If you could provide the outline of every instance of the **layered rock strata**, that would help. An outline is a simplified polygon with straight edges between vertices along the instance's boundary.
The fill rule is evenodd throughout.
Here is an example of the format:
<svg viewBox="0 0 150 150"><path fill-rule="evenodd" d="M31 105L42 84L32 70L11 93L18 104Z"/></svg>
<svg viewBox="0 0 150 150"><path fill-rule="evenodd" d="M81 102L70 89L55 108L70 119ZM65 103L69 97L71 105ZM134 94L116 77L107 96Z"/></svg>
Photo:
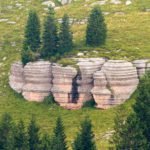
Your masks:
<svg viewBox="0 0 150 150"><path fill-rule="evenodd" d="M51 87L52 85L51 83L52 79L52 75L51 66L50 62L46 61L39 61L35 62L31 62L27 64L24 68L24 77L25 83L22 90L23 90L22 95L23 93L24 98L30 101L39 101L37 102L43 101L45 97L49 95L51 91Z"/></svg>
<svg viewBox="0 0 150 150"><path fill-rule="evenodd" d="M22 90L24 83L23 70L23 66L21 62L16 62L11 65L9 80L9 83L10 87L18 93L21 93L22 91Z"/></svg>
<svg viewBox="0 0 150 150"><path fill-rule="evenodd" d="M58 65L54 65L53 67L52 65L53 79L53 86L51 90L55 99L55 101L59 103L60 104L72 103L74 100L73 95L77 93L73 93L76 91L73 91L73 81L77 74L77 72L75 68L71 67L62 67Z"/></svg>
<svg viewBox="0 0 150 150"><path fill-rule="evenodd" d="M24 66L19 62L14 63L11 68L9 79L9 83L12 89L13 89L17 92L22 94L26 100L39 102L43 101L45 97L52 93L54 97L56 102L66 109L77 109L81 108L84 102L94 99L97 104L97 108L107 109L113 106L118 105L122 103L130 97L135 90L138 84L138 75L140 76L144 74L146 70L150 69L150 63L147 61L143 61L137 60L132 63L124 60L106 60L102 58L81 58L79 59L75 59L77 62L78 69L69 66L65 67L57 64L52 64L47 61L43 61L31 62Z"/></svg>
<svg viewBox="0 0 150 150"><path fill-rule="evenodd" d="M78 103L83 103L87 101L92 99L93 98L91 92L92 87L93 89L93 75L96 71L100 70L105 61L104 59L99 59L93 58L95 59L79 59L79 60L78 64L80 71L78 75L77 81L78 91L79 95L78 93Z"/></svg>
<svg viewBox="0 0 150 150"><path fill-rule="evenodd" d="M134 61L133 62L134 65L137 69L137 71L139 78L143 76L144 75L146 71L150 70L150 63L149 62L150 60L136 60Z"/></svg>
<svg viewBox="0 0 150 150"><path fill-rule="evenodd" d="M101 72L97 72L94 76L95 83L94 88L92 91L94 98L97 103L97 107L106 109L113 106L113 105L117 105L122 103L130 97L137 87L138 83L139 79L138 81L137 71L135 67L134 67L132 63L122 60L110 60L104 64L101 70Z"/></svg>

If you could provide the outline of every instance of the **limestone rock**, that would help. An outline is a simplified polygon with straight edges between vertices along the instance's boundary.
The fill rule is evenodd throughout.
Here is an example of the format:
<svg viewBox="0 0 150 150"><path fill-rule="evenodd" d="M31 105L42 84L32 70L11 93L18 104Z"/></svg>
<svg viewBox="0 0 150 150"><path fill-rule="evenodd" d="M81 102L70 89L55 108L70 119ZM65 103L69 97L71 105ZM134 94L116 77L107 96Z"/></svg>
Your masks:
<svg viewBox="0 0 150 150"><path fill-rule="evenodd" d="M54 8L55 7L55 3L51 1L45 1L41 4L44 5L45 5L49 7L50 6Z"/></svg>
<svg viewBox="0 0 150 150"><path fill-rule="evenodd" d="M59 103L61 105L65 105L69 103L74 103L74 94L76 94L76 92L73 88L74 84L73 86L73 81L77 74L77 72L75 68L67 66L68 67L63 67L56 64L57 65L52 66L53 78L53 86L51 90L55 99L55 101Z"/></svg>
<svg viewBox="0 0 150 150"><path fill-rule="evenodd" d="M21 93L22 92L22 88L24 84L23 70L23 66L21 62L16 62L12 64L11 67L9 79L9 83L10 87L18 93Z"/></svg>
<svg viewBox="0 0 150 150"><path fill-rule="evenodd" d="M104 73L101 71L97 71L94 75L94 87L91 92L92 92L94 99L97 104L98 105L95 107L99 108L103 108L104 109L108 107L108 105L111 106L110 101L111 103L111 94L112 96L111 92L107 86L108 86L107 80Z"/></svg>
<svg viewBox="0 0 150 150"><path fill-rule="evenodd" d="M52 78L51 65L48 61L39 61L35 62L31 62L27 64L24 68L24 73L25 85L23 87L23 93L24 98L30 101L35 101L39 102L44 100L44 98L50 94L51 88L51 82Z"/></svg>
<svg viewBox="0 0 150 150"><path fill-rule="evenodd" d="M121 4L121 1L119 0L111 0L111 3L117 5L117 4Z"/></svg>
<svg viewBox="0 0 150 150"><path fill-rule="evenodd" d="M91 59L86 58L88 59L79 59L79 61L78 65L80 70L80 74L79 74L77 79L78 93L78 103L82 103L83 104L84 102L92 99L91 89L93 88L93 75L96 71L100 70L105 61L104 59L98 58L99 59L95 58L89 58Z"/></svg>
<svg viewBox="0 0 150 150"><path fill-rule="evenodd" d="M102 73L98 73L94 75L95 83L94 88L92 91L94 97L96 102L97 102L97 107L105 109L110 107L114 105L117 105L122 103L126 100L130 98L130 97L137 87L138 83L139 82L136 68L134 67L132 63L122 60L110 60L104 64L102 68L102 72L105 74L105 78L104 75ZM99 89L103 88L102 93L103 93L102 95L99 90L99 93L101 94L96 93L95 90L96 92L99 86ZM98 86L96 83L97 79L98 80L100 84ZM104 96L104 98L100 98ZM106 76L106 81L105 79ZM106 82L107 80L107 84Z"/></svg>
<svg viewBox="0 0 150 150"><path fill-rule="evenodd" d="M134 61L133 62L134 65L137 69L137 71L139 78L143 76L145 73L147 69L147 62L150 60L136 60ZM148 66L149 68L149 65Z"/></svg>

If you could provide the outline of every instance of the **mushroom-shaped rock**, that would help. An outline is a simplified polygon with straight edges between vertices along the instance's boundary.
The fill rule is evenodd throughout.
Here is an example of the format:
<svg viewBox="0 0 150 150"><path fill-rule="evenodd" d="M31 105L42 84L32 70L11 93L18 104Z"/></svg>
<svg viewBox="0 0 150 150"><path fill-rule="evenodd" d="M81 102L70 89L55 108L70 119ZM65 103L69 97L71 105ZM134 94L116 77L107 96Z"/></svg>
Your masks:
<svg viewBox="0 0 150 150"><path fill-rule="evenodd" d="M35 62L31 62L27 64L24 68L24 72L25 84L23 88L23 94L24 98L30 101L35 101L40 102L44 100L44 98L50 94L51 88L52 75L51 70L51 64L47 61L39 61Z"/></svg>
<svg viewBox="0 0 150 150"><path fill-rule="evenodd" d="M84 102L92 99L91 89L93 88L93 75L96 71L100 70L105 61L104 59L90 58L92 59L85 59L81 60L80 58L78 65L80 70L80 74L77 80L78 88L78 103L84 103Z"/></svg>
<svg viewBox="0 0 150 150"><path fill-rule="evenodd" d="M110 60L104 64L102 68L102 70L104 73L106 78L107 84L107 88L110 92L111 90L111 99L108 99L107 107L104 103L104 107L103 106L103 100L101 104L97 104L100 106L100 105L102 106L101 108L108 108L112 106L113 105L117 105L122 103L130 97L133 92L134 92L137 87L138 83L139 82L137 73L136 69L133 65L133 64L127 61L121 60ZM95 101L96 101L100 100L98 98L96 99L95 97Z"/></svg>
<svg viewBox="0 0 150 150"><path fill-rule="evenodd" d="M22 88L24 84L23 70L23 66L21 62L16 62L12 64L11 67L9 79L9 83L10 87L18 93L21 93L22 92Z"/></svg>
<svg viewBox="0 0 150 150"><path fill-rule="evenodd" d="M61 105L63 105L69 103L73 103L74 101L74 94L76 94L76 91L74 90L74 86L73 84L75 76L76 78L77 73L76 69L72 67L69 66L65 67L64 67L57 65L53 66L52 65L53 81L53 86L51 90L55 99L56 103L57 102Z"/></svg>

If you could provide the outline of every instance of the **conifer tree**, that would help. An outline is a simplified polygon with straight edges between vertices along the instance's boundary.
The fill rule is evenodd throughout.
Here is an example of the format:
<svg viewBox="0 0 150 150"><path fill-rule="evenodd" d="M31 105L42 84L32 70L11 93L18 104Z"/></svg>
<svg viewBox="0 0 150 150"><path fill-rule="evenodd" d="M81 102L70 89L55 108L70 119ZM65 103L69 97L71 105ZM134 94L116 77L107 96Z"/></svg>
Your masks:
<svg viewBox="0 0 150 150"><path fill-rule="evenodd" d="M80 132L77 136L77 137L74 142L73 146L73 150L96 150L96 146L94 140L94 135L92 131L92 126L91 122L87 117L81 124L81 128Z"/></svg>
<svg viewBox="0 0 150 150"><path fill-rule="evenodd" d="M115 122L115 131L111 142L115 145L115 149L118 150L127 150L129 149L134 150L138 149L139 150L145 150L147 147L147 141L143 134L143 130L140 126L140 124L139 120L136 115L137 114L130 114L127 118L126 116L126 112L123 106L121 106L116 115Z"/></svg>
<svg viewBox="0 0 150 150"><path fill-rule="evenodd" d="M62 23L60 28L59 39L59 53L61 54L65 54L63 53L68 52L72 50L73 46L73 37L71 31L70 32L69 18L67 14L65 14L62 19Z"/></svg>
<svg viewBox="0 0 150 150"><path fill-rule="evenodd" d="M36 123L35 120L34 116L33 115L28 128L29 142L29 149L32 150L38 150L40 146L39 132L39 128Z"/></svg>
<svg viewBox="0 0 150 150"><path fill-rule="evenodd" d="M17 128L15 134L15 148L18 150L29 150L29 147L28 136L25 130L24 124L22 120L21 119L17 126Z"/></svg>
<svg viewBox="0 0 150 150"><path fill-rule="evenodd" d="M52 56L55 56L57 54L58 38L57 31L57 27L56 22L54 9L51 7L49 7L49 10L46 18L44 24L43 40L42 55L41 53L43 59L44 58L48 58Z"/></svg>
<svg viewBox="0 0 150 150"><path fill-rule="evenodd" d="M15 142L14 136L15 132L14 134L15 127L12 120L11 116L7 113L5 113L2 117L2 119L0 123L0 149L3 150L14 150Z"/></svg>
<svg viewBox="0 0 150 150"><path fill-rule="evenodd" d="M37 52L40 47L40 22L37 14L36 11L31 10L29 13L29 14L26 27L25 28L25 35L23 45L23 49L21 55L22 60L23 64L25 64L32 60L34 58L32 58L34 54L34 52Z"/></svg>
<svg viewBox="0 0 150 150"><path fill-rule="evenodd" d="M54 136L52 140L52 148L50 149L55 150L67 150L66 141L66 136L64 132L64 128L63 123L60 117L59 116L56 122L56 126L54 130Z"/></svg>
<svg viewBox="0 0 150 150"><path fill-rule="evenodd" d="M27 24L25 30L25 38L23 47L26 51L28 49L35 52L39 49L40 45L40 22L37 14L36 11L32 10L29 13L29 18L28 16Z"/></svg>
<svg viewBox="0 0 150 150"><path fill-rule="evenodd" d="M140 127L143 129L143 133L147 140L147 145L149 146L148 149L150 149L150 71L146 73L140 81L140 83L138 87L138 92L137 90L138 95L136 99L136 102L133 108L134 108L134 111L139 119L140 123Z"/></svg>
<svg viewBox="0 0 150 150"><path fill-rule="evenodd" d="M99 46L104 44L106 39L106 31L107 33L106 25L104 21L104 18L102 13L99 7L97 6L95 6L92 10L90 15L88 21L86 32L86 44L90 46Z"/></svg>

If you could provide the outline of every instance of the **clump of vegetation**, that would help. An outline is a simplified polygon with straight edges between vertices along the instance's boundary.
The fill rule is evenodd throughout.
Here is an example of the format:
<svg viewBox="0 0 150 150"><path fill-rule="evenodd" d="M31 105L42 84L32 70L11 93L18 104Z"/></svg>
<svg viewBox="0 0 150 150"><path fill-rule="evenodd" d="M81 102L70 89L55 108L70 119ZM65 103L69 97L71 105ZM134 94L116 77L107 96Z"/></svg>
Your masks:
<svg viewBox="0 0 150 150"><path fill-rule="evenodd" d="M44 99L43 103L47 105L50 105L55 103L55 101L53 95L50 95Z"/></svg>
<svg viewBox="0 0 150 150"><path fill-rule="evenodd" d="M83 107L88 107L93 108L96 104L93 98L92 100L91 100L84 102Z"/></svg>
<svg viewBox="0 0 150 150"><path fill-rule="evenodd" d="M102 12L98 6L97 6L93 8L89 17L86 31L86 44L90 46L99 46L104 44L106 40L106 35L107 31L105 21L104 23L104 18Z"/></svg>

